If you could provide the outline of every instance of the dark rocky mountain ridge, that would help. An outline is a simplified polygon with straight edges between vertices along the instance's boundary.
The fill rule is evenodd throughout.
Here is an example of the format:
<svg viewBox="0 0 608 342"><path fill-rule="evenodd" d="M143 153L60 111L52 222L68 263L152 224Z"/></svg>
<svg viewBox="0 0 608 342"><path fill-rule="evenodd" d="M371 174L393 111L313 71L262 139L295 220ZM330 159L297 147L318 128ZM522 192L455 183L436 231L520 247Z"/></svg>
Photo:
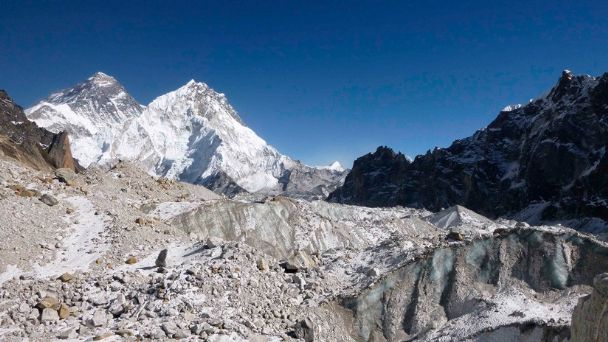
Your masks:
<svg viewBox="0 0 608 342"><path fill-rule="evenodd" d="M410 162L403 155L385 147L357 159L343 186L329 196L329 201L370 206L392 206L399 205L436 210L458 204L490 217L511 216L530 221L550 221L589 218L598 218L608 222L608 157L605 152L608 141L608 72L601 77L577 76L565 70L558 82L546 95L523 106L507 107L484 129L467 138L454 141L448 148L436 148ZM589 229L594 225L590 219L586 221Z"/></svg>
<svg viewBox="0 0 608 342"><path fill-rule="evenodd" d="M0 90L0 153L5 156L10 158L15 159L28 166L38 169L68 168L74 170L80 169L77 162L73 159L67 132L61 132L56 134L38 126L27 119L22 108L13 101L4 90Z"/></svg>

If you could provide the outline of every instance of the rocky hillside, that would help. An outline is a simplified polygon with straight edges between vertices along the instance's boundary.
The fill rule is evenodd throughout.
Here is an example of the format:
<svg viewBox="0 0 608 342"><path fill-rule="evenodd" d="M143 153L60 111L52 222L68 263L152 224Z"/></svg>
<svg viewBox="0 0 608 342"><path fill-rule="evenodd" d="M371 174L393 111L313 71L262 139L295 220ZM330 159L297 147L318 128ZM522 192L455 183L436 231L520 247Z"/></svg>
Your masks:
<svg viewBox="0 0 608 342"><path fill-rule="evenodd" d="M545 95L522 106L510 106L504 109L492 123L470 137L453 142L449 148L436 148L410 162L404 156L385 147L357 159L343 186L329 196L330 201L371 206L392 206L399 205L436 210L459 204L491 217L509 215L534 223L542 221L567 221L573 219L588 218L579 222L577 228L592 230L605 227L608 220L608 156L605 152L608 144L608 73L598 78L585 75L576 76L565 70L556 85Z"/></svg>
<svg viewBox="0 0 608 342"><path fill-rule="evenodd" d="M191 81L178 89L158 97L145 107L137 103L117 80L103 73L97 73L84 82L50 96L26 111L29 118L52 131L69 131L76 158L85 166L96 165L113 165L119 160L128 160L137 162L151 174L203 185L220 193L231 195L241 192L272 194L284 193L295 197L324 198L342 182L346 174L342 168L319 168L307 166L280 153L245 125L224 94L218 93L203 83Z"/></svg>
<svg viewBox="0 0 608 342"><path fill-rule="evenodd" d="M34 123L28 120L25 115L22 108L13 102L13 101L4 90L0 90L0 152L3 156L17 160L24 164L37 169L64 168L68 168L74 170L78 167L72 156L69 139L66 132L52 133L46 129L40 128Z"/></svg>

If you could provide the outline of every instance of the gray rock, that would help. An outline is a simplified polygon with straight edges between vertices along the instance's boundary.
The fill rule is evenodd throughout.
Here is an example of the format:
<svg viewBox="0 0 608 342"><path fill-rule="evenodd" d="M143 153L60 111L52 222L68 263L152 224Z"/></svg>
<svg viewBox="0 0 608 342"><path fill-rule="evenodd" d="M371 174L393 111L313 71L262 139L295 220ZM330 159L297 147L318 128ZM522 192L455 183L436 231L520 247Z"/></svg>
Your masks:
<svg viewBox="0 0 608 342"><path fill-rule="evenodd" d="M313 324L311 320L307 318L296 324L294 334L295 332L296 337L302 339L306 342L311 342L315 341Z"/></svg>
<svg viewBox="0 0 608 342"><path fill-rule="evenodd" d="M170 337L174 336L178 332L178 328L176 324L173 322L164 322L163 324L162 322L161 328L166 334L166 335Z"/></svg>
<svg viewBox="0 0 608 342"><path fill-rule="evenodd" d="M59 320L59 316L57 311L51 308L44 308L41 315L41 321L44 322L48 322L57 321Z"/></svg>
<svg viewBox="0 0 608 342"><path fill-rule="evenodd" d="M106 325L107 323L107 317L104 311L99 309L94 312L93 316L89 319L89 325L93 326L94 327L101 327Z"/></svg>
<svg viewBox="0 0 608 342"><path fill-rule="evenodd" d="M267 271L269 268L267 263L265 259L261 258L257 260L257 266L260 271Z"/></svg>
<svg viewBox="0 0 608 342"><path fill-rule="evenodd" d="M39 199L40 201L49 206L54 206L58 204L59 202L56 198L51 195L47 194L43 194Z"/></svg>
<svg viewBox="0 0 608 342"><path fill-rule="evenodd" d="M208 248L212 248L217 247L222 245L223 240L219 238L215 237L209 237L206 241L206 245Z"/></svg>
<svg viewBox="0 0 608 342"><path fill-rule="evenodd" d="M62 339L67 339L72 340L77 338L78 336L78 334L74 328L67 328L59 333L57 336L57 338Z"/></svg>
<svg viewBox="0 0 608 342"><path fill-rule="evenodd" d="M76 173L73 170L65 168L60 168L55 171L55 175L60 181L65 183L68 184L74 181L76 177Z"/></svg>
<svg viewBox="0 0 608 342"><path fill-rule="evenodd" d="M303 290L306 284L306 282L302 276L298 274L294 274L292 277L292 282L297 285L302 290Z"/></svg>
<svg viewBox="0 0 608 342"><path fill-rule="evenodd" d="M155 262L155 265L158 267L165 267L167 266L166 261L168 250L166 249L162 249L164 250L161 250Z"/></svg>
<svg viewBox="0 0 608 342"><path fill-rule="evenodd" d="M220 246L216 246L218 247L214 247L209 250L208 255L213 259L219 258L222 254L222 247Z"/></svg>

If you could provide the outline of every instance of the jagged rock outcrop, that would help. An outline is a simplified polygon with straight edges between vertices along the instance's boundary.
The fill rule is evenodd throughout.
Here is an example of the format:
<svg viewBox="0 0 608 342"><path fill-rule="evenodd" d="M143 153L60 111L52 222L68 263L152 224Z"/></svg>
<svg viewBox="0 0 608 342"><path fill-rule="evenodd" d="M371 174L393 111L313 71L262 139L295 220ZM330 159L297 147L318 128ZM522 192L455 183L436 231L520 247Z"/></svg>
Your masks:
<svg viewBox="0 0 608 342"><path fill-rule="evenodd" d="M573 313L571 330L572 342L604 342L608 341L608 273L603 273L596 276L594 280L594 291L589 295L581 298L575 308Z"/></svg>
<svg viewBox="0 0 608 342"><path fill-rule="evenodd" d="M435 211L456 204L462 205L490 217L519 214L518 219L532 222L577 219L583 217L608 220L608 156L605 149L608 144L608 73L598 78L585 75L577 76L565 70L558 82L548 94L523 106L506 107L487 128L477 131L473 136L453 142L449 148L436 148L410 162L404 156L384 147L357 159L343 186L329 196L330 201L371 206L390 206L399 205L429 209ZM585 229L592 230L595 222L588 221Z"/></svg>
<svg viewBox="0 0 608 342"><path fill-rule="evenodd" d="M36 124L28 120L25 115L22 108L13 102L13 101L4 90L0 90L0 150L3 155L19 161L25 165L38 169L65 168L77 170L79 166L73 159L68 137L66 132L62 132L55 134L43 128L38 127Z"/></svg>

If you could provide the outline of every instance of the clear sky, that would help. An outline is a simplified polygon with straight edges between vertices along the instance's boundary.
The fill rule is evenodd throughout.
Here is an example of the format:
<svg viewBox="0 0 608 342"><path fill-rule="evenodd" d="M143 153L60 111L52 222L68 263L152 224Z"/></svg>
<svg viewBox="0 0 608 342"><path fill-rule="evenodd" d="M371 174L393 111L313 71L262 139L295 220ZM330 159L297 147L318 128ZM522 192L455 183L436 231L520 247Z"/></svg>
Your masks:
<svg viewBox="0 0 608 342"><path fill-rule="evenodd" d="M594 75L608 71L608 1L239 1L67 1L2 1L0 8L0 86L25 108L53 91L70 86L99 70L115 76L137 100L145 105L155 97L177 88L191 79L205 82L218 91L225 93L246 123L271 144L287 155L313 165L339 160L349 168L356 157L374 150L379 145L387 145L414 157L435 146L448 146L452 140L467 136L490 122L505 105L524 102L545 92L554 84L563 69Z"/></svg>

